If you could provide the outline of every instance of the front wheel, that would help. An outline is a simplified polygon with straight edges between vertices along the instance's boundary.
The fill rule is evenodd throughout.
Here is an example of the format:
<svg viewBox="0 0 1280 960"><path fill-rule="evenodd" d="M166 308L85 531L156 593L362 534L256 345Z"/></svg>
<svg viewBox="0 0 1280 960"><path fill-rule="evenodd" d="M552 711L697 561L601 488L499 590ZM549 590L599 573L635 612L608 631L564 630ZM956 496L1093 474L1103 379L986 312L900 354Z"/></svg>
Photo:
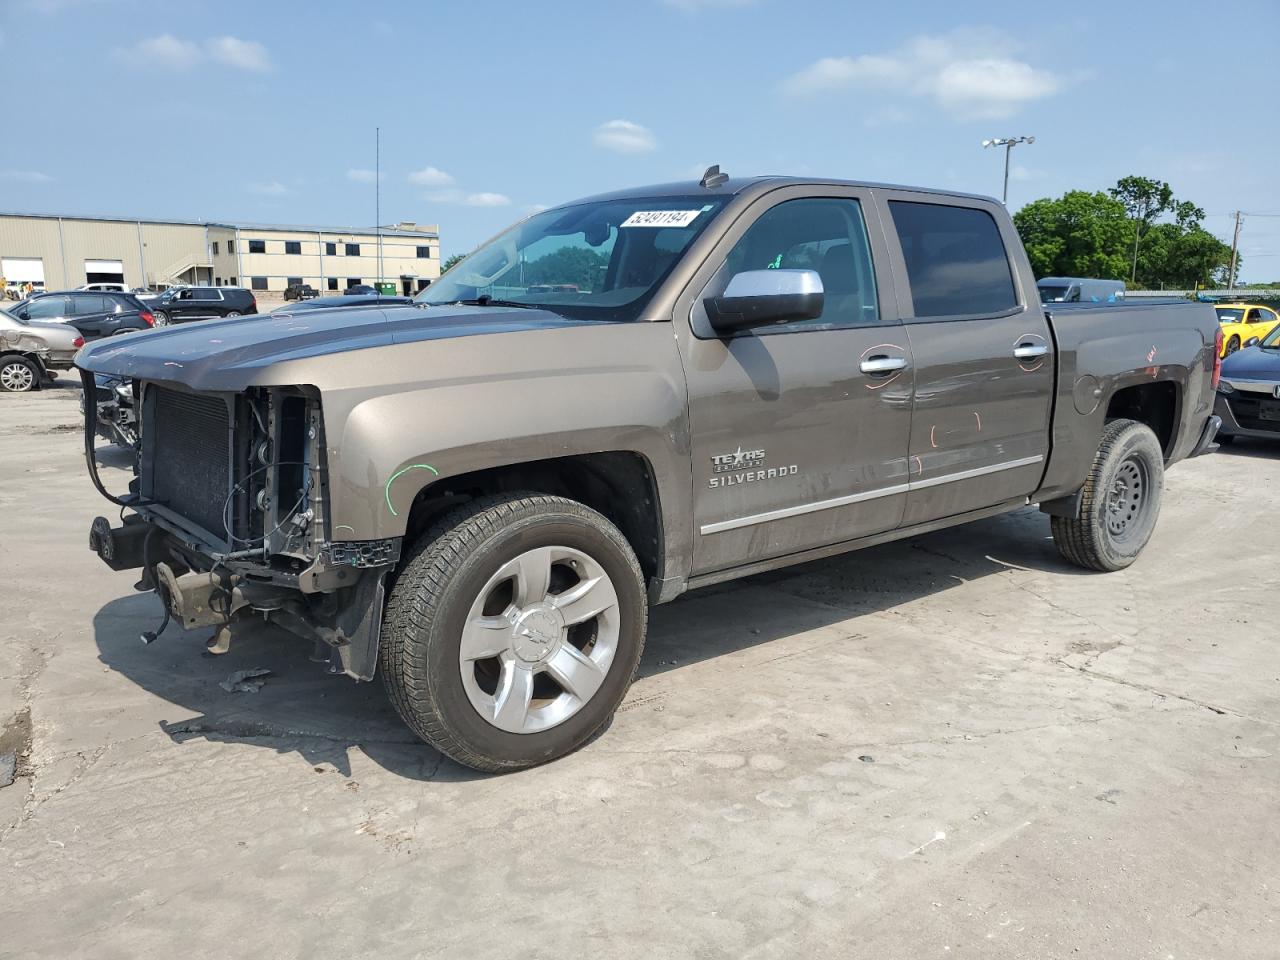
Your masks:
<svg viewBox="0 0 1280 960"><path fill-rule="evenodd" d="M1069 561L1084 568L1102 571L1120 571L1134 562L1152 535L1159 512L1163 485L1163 453L1154 432L1145 424L1125 419L1117 419L1106 424L1099 448L1082 490L1080 518L1051 517L1051 531L1058 550Z"/></svg>
<svg viewBox="0 0 1280 960"><path fill-rule="evenodd" d="M387 602L380 651L380 667L386 689L400 717L419 736L459 763L488 772L511 771L550 761L577 749L606 726L630 685L641 656L647 625L647 606L642 575L633 550L617 528L602 515L577 502L554 496L519 494L481 498L446 515L419 540L403 564Z"/></svg>

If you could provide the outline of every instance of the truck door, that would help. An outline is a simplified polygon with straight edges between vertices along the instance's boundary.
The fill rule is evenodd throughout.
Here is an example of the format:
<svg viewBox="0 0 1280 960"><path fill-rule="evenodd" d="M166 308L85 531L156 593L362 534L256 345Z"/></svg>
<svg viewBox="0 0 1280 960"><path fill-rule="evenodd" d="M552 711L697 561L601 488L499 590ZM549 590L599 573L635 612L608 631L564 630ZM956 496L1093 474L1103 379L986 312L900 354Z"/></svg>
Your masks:
<svg viewBox="0 0 1280 960"><path fill-rule="evenodd" d="M720 570L897 527L905 505L912 372L910 355L899 320L879 221L865 189L831 187L815 198L812 187L790 187L761 196L727 231L676 303L676 329L688 384L695 537L693 573ZM741 271L772 268L815 269L824 287L824 311L820 318L724 335L712 331L704 300L722 293L732 277Z"/></svg>
<svg viewBox="0 0 1280 960"><path fill-rule="evenodd" d="M1055 359L1048 325L1018 238L1006 213L994 202L899 191L876 191L886 208L890 249L901 278L898 289L916 374L910 443L911 479L903 523L909 525L980 509L1030 494L1038 487L1048 453Z"/></svg>

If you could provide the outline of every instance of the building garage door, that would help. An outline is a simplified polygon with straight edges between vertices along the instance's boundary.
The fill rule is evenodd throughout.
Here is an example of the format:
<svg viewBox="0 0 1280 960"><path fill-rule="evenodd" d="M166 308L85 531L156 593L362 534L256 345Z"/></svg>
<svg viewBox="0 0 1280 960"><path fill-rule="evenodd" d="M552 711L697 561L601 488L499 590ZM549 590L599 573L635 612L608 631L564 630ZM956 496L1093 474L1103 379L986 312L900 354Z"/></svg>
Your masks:
<svg viewBox="0 0 1280 960"><path fill-rule="evenodd" d="M43 288L45 281L43 262L41 258L3 258L0 262L0 272L11 286L28 282Z"/></svg>
<svg viewBox="0 0 1280 960"><path fill-rule="evenodd" d="M115 283L124 283L124 269L123 262L119 260L85 260L85 267L86 282L90 284L110 282Z"/></svg>

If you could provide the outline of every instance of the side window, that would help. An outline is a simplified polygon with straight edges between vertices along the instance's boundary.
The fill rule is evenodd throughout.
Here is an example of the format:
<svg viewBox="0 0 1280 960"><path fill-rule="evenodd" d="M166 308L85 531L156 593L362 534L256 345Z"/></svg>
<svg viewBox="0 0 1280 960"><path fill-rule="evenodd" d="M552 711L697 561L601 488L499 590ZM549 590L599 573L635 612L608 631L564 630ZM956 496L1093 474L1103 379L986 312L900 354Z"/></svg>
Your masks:
<svg viewBox="0 0 1280 960"><path fill-rule="evenodd" d="M1262 311L1257 308L1251 308L1248 312L1245 322L1250 324L1262 322L1264 319Z"/></svg>
<svg viewBox="0 0 1280 960"><path fill-rule="evenodd" d="M32 320L48 319L66 316L65 298L56 296L43 298L33 301L27 309L26 318Z"/></svg>
<svg viewBox="0 0 1280 960"><path fill-rule="evenodd" d="M1004 312L1017 307L1018 301L1008 257L996 223L986 211L974 208L909 201L891 200L889 204L895 229L902 248L916 317L982 316Z"/></svg>
<svg viewBox="0 0 1280 960"><path fill-rule="evenodd" d="M817 319L761 329L755 332L826 329L857 325L870 326L879 324L878 302L870 249L860 202L854 199L832 198L802 198L781 203L764 212L740 237L702 296L714 296L722 292L734 275L744 271L768 269L806 269L816 271L823 282L824 310Z"/></svg>
<svg viewBox="0 0 1280 960"><path fill-rule="evenodd" d="M216 301L222 299L220 291L215 288L202 287L195 290L195 299L203 301Z"/></svg>
<svg viewBox="0 0 1280 960"><path fill-rule="evenodd" d="M79 296L70 298L73 314L77 316L85 316L111 312L113 308L103 296Z"/></svg>

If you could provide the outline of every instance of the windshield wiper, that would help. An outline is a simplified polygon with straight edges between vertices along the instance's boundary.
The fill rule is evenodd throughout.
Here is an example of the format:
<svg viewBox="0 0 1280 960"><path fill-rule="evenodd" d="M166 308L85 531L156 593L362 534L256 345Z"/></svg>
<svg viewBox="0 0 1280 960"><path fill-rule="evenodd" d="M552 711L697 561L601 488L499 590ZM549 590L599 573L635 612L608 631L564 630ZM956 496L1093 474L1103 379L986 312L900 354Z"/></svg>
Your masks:
<svg viewBox="0 0 1280 960"><path fill-rule="evenodd" d="M508 307L544 310L544 305L493 298L485 294L475 298L461 299L453 302L457 304L467 305Z"/></svg>

